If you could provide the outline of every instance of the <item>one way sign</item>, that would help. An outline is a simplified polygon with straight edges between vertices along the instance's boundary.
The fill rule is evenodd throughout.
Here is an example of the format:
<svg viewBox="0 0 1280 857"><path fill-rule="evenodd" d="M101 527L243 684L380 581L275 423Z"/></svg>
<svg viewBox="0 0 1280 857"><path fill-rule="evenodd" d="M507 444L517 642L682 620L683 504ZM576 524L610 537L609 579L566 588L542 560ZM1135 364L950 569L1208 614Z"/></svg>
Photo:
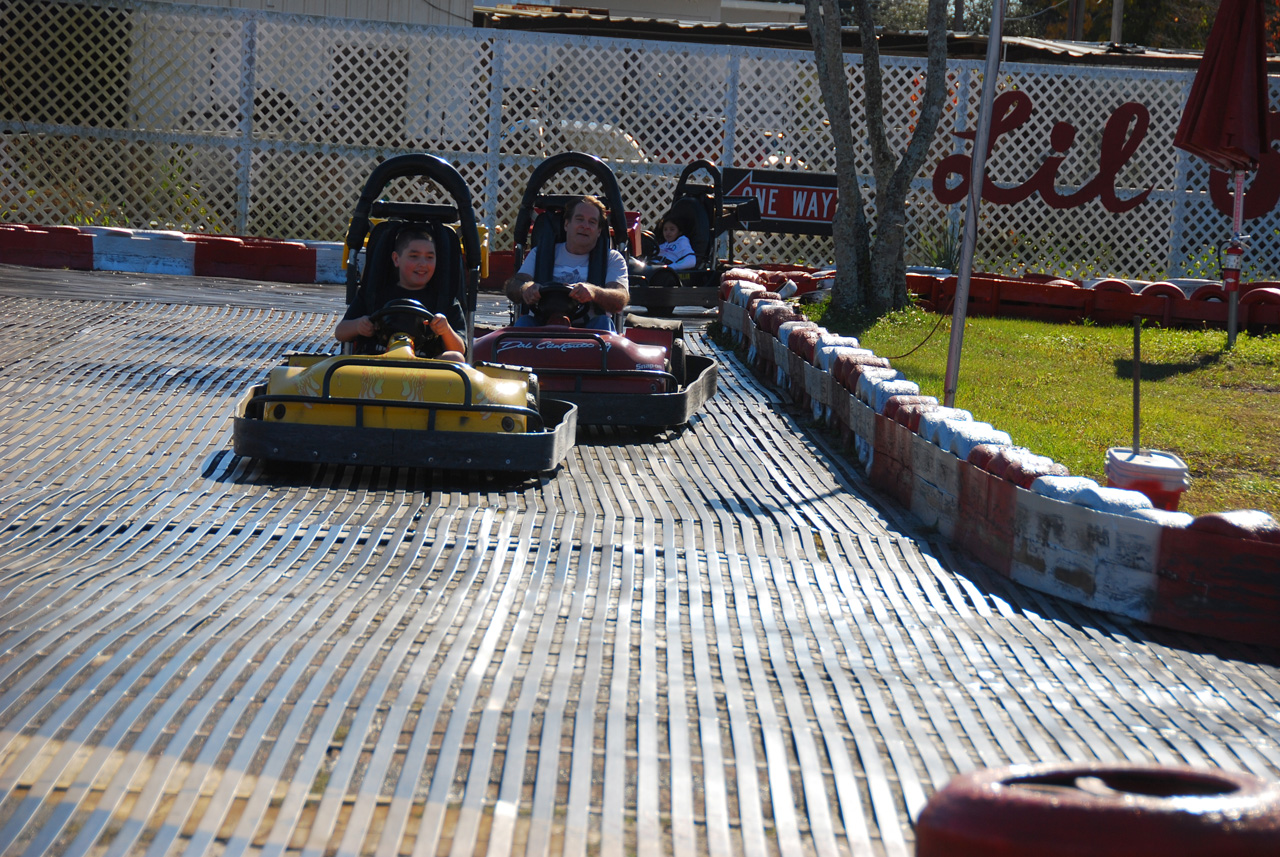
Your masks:
<svg viewBox="0 0 1280 857"><path fill-rule="evenodd" d="M751 223L754 230L768 232L819 235L832 235L831 223L837 206L836 178L834 174L734 168L723 168L723 177L726 197L755 196L759 203L762 220Z"/></svg>

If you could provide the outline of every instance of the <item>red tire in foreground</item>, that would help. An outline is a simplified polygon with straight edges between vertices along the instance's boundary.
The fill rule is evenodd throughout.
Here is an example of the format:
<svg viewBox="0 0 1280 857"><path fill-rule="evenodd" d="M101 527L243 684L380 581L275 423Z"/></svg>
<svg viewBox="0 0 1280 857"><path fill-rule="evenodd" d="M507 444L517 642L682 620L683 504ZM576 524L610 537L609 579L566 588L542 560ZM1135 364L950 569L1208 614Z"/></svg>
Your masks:
<svg viewBox="0 0 1280 857"><path fill-rule="evenodd" d="M1247 774L1192 768L1095 763L1078 765L1049 763L974 771L957 777L931 798L916 823L916 857L1194 857L1273 857L1280 854L1280 785Z"/></svg>

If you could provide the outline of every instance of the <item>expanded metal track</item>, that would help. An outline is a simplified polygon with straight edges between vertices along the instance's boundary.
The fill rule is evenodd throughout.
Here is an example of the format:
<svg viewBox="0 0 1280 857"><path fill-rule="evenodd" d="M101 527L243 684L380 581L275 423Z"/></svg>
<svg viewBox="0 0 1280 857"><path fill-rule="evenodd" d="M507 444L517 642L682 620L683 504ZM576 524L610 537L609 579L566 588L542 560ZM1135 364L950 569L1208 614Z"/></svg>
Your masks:
<svg viewBox="0 0 1280 857"><path fill-rule="evenodd" d="M169 854L911 854L913 819L933 792L960 770L1040 760L1124 760L1216 766L1276 777L1280 769L1280 682L1274 653L1124 623L1006 583L934 544L900 512L872 497L826 436L808 431L733 357L694 333L691 346L721 360L720 393L686 430L657 436L584 430L568 463L550 477L525 479L353 467L267 468L230 452L232 402L282 351L327 346L338 295L177 285L0 270L0 393L5 432L0 479L0 854L164 855ZM69 300L96 291L119 300Z"/></svg>

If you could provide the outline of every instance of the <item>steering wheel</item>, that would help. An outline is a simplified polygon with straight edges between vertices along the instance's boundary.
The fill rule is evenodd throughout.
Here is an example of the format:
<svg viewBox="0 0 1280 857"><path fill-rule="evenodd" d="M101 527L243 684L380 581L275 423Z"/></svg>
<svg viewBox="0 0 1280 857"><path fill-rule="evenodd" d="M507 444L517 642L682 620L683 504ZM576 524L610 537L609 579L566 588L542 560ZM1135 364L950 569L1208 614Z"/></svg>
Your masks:
<svg viewBox="0 0 1280 857"><path fill-rule="evenodd" d="M416 299L397 299L389 302L369 316L375 328L374 339L384 348L388 345L392 336L398 333L406 334L411 338L415 352L422 351L440 337L427 325L436 316Z"/></svg>
<svg viewBox="0 0 1280 857"><path fill-rule="evenodd" d="M533 314L540 323L545 324L554 319L564 318L569 324L586 322L591 304L578 302L571 295L572 287L563 283L539 284L539 302L532 307Z"/></svg>

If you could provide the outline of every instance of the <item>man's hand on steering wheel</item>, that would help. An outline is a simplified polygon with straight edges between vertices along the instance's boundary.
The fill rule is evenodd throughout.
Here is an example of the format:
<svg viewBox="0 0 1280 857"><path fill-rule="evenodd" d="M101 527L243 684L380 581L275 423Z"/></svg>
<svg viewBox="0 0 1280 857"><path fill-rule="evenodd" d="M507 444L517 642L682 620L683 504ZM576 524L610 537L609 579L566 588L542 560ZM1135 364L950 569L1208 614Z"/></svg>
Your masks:
<svg viewBox="0 0 1280 857"><path fill-rule="evenodd" d="M567 295L579 304L591 303L595 298L596 286L585 282L580 282L573 284L564 284L556 283L544 285L567 289ZM523 285L520 292L523 303L530 306L537 305L541 301L543 285L530 281Z"/></svg>
<svg viewBox="0 0 1280 857"><path fill-rule="evenodd" d="M579 303L585 304L594 301L597 287L589 283L584 282L580 282L570 286L569 296Z"/></svg>

